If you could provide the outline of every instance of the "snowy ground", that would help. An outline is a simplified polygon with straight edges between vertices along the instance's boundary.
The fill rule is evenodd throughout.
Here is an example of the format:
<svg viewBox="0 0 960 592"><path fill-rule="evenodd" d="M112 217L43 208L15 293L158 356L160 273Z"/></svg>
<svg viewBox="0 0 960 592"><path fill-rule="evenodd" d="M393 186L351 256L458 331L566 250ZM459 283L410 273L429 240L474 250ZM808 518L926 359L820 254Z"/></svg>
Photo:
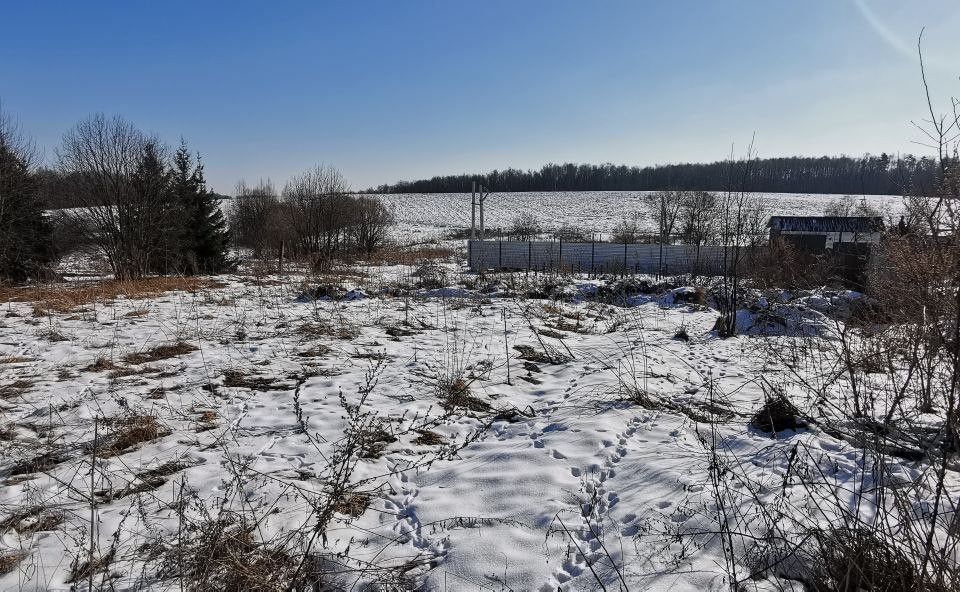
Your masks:
<svg viewBox="0 0 960 592"><path fill-rule="evenodd" d="M716 497L710 481L711 446L733 461L750 496L735 498L748 515L769 499L808 498L810 492L789 478L798 448L836 484L855 484L865 471L862 451L816 428L771 437L746 425L763 400L762 382L789 385L790 375L774 353L806 343L835 323L821 312L843 304L847 295L809 295L789 305L780 336L743 336L723 340L710 333L718 313L689 299L696 290L664 288L605 301L597 294L613 280L570 279L547 299L516 298L507 284L520 276L482 284L450 264L441 288L424 287L408 267L367 268L362 275L332 278L231 276L194 292L175 291L147 299L117 298L39 314L32 302L8 302L0 326L0 370L3 374L0 515L6 572L0 579L0 590L86 589L91 576L96 589L180 589L183 555L170 549L210 547L202 528L225 518L254 526L254 538L289 549L309 548L325 560L327 578L343 589L512 590L728 590L730 574L716 529ZM310 537L336 467L350 470L345 487L322 539ZM790 584L772 577L747 581L743 590L791 589ZM755 315L743 313L742 331L765 334ZM906 479L920 476L921 468L892 461ZM331 293L314 289L331 281L338 286ZM92 542L95 569L85 569ZM405 284L411 295L391 296Z"/></svg>
<svg viewBox="0 0 960 592"><path fill-rule="evenodd" d="M566 224L582 228L588 232L607 233L624 217L644 212L643 199L652 192L611 192L534 192L492 193L485 205L485 224L488 229L509 228L518 215L525 212L533 213L545 228L554 229ZM386 194L377 196L394 209L406 237L424 240L457 228L469 228L471 212L470 204L471 196L467 194ZM902 205L902 198L898 196L852 196L813 194L787 194L767 193L757 195L763 198L770 215L822 215L826 205L841 199L866 200L868 204L883 211L898 212Z"/></svg>

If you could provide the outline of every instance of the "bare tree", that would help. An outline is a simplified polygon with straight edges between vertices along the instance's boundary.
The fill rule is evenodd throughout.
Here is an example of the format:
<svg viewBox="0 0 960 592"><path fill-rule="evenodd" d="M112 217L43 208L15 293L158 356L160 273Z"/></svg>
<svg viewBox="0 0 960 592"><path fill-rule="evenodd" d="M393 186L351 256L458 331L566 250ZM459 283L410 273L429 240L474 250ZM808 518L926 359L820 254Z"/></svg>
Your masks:
<svg viewBox="0 0 960 592"><path fill-rule="evenodd" d="M724 252L724 262L722 279L717 300L720 314L715 327L719 336L728 337L736 334L736 319L741 288L740 281L742 275L741 264L745 261L750 249L762 241L767 213L767 206L762 198L748 192L753 173L752 166L754 156L752 140L743 159L735 160L732 155L729 159L726 188L720 200L719 236Z"/></svg>
<svg viewBox="0 0 960 592"><path fill-rule="evenodd" d="M229 210L229 222L233 239L237 247L252 249L254 257L261 258L270 249L279 249L281 242L286 235L284 231L285 225L281 219L280 203L276 190L268 178L266 181L262 180L254 187L248 187L245 181L237 183L236 194Z"/></svg>
<svg viewBox="0 0 960 592"><path fill-rule="evenodd" d="M696 258L695 269L699 269L701 247L712 239L717 232L718 202L716 195L703 191L685 192L682 202L680 214L680 234L684 243L696 245Z"/></svg>
<svg viewBox="0 0 960 592"><path fill-rule="evenodd" d="M678 191L665 190L654 193L646 203L649 210L650 217L657 224L658 242L660 246L658 275L663 273L664 269L663 263L664 245L670 244L672 235L680 213L685 196L684 192Z"/></svg>
<svg viewBox="0 0 960 592"><path fill-rule="evenodd" d="M70 188L81 206L74 218L75 223L82 226L106 259L118 280L142 277L162 264L163 236L171 219L170 202L163 194L162 180L155 177L164 170L164 151L160 144L120 117L107 118L100 113L81 122L65 134L57 153L59 170L71 184Z"/></svg>
<svg viewBox="0 0 960 592"><path fill-rule="evenodd" d="M347 239L349 187L343 175L334 167L321 165L295 176L286 183L282 193L282 198L293 238L295 251L302 255L315 255L321 258L328 258L340 249L341 244Z"/></svg>
<svg viewBox="0 0 960 592"><path fill-rule="evenodd" d="M639 212L635 212L622 218L614 227L610 238L610 242L617 243L635 243L640 241L642 231L643 215Z"/></svg>
<svg viewBox="0 0 960 592"><path fill-rule="evenodd" d="M350 227L353 243L368 256L387 242L389 227L393 224L395 219L392 211L388 209L379 199L365 196L354 197L353 213Z"/></svg>

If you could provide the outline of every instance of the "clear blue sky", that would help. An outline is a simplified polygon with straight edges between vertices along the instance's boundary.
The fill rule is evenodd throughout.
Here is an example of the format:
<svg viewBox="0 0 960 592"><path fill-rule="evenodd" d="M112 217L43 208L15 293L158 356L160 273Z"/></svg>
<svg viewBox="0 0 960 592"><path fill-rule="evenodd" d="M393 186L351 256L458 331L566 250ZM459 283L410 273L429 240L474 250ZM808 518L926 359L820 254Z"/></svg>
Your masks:
<svg viewBox="0 0 960 592"><path fill-rule="evenodd" d="M280 184L291 174L320 162L339 166L355 188L434 175L567 161L641 164L720 160L735 142L739 151L756 131L759 155L922 152L909 120L925 116L915 49L916 37L924 24L930 81L939 95L960 94L960 0L762 0L653 2L593 0L574 2L540 0L277 2L127 2L5 2L0 38L0 101L35 138L50 162L63 131L90 113L120 114L175 145L182 134L205 158L209 182L219 191L231 193L237 179L271 178Z"/></svg>

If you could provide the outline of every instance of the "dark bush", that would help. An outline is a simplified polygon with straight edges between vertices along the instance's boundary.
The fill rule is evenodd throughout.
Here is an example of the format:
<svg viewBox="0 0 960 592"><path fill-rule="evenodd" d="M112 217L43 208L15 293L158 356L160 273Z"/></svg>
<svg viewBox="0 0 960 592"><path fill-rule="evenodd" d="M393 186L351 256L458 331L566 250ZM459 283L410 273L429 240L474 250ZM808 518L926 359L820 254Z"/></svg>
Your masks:
<svg viewBox="0 0 960 592"><path fill-rule="evenodd" d="M785 430L797 430L808 426L801 413L791 401L781 392L777 392L767 394L764 405L754 414L749 423L750 426L762 432L774 435Z"/></svg>

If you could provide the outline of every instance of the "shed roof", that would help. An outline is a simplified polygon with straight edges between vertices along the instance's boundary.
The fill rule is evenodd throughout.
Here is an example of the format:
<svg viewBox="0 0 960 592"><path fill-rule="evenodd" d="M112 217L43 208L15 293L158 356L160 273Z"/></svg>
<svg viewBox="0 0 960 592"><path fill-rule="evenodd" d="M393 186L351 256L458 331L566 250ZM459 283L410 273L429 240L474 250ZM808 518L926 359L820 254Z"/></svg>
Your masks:
<svg viewBox="0 0 960 592"><path fill-rule="evenodd" d="M774 230L783 231L824 232L857 232L862 233L881 232L884 228L882 217L869 217L815 216L771 216L768 225Z"/></svg>

